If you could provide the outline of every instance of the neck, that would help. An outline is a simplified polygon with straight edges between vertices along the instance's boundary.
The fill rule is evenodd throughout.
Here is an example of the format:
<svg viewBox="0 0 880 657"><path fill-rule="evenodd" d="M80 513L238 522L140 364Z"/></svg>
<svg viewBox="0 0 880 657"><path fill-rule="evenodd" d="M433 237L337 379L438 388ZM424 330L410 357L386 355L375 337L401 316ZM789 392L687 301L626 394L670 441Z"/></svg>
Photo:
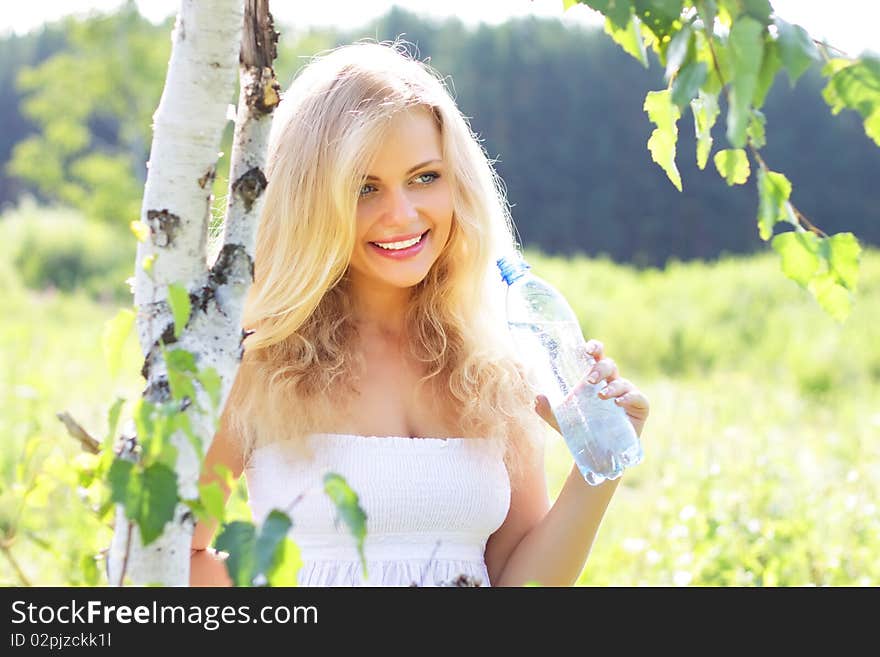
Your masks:
<svg viewBox="0 0 880 657"><path fill-rule="evenodd" d="M363 331L389 338L399 339L405 332L405 318L407 306L411 298L411 290L404 288L389 288L357 289L354 294L354 305L353 314L356 325Z"/></svg>

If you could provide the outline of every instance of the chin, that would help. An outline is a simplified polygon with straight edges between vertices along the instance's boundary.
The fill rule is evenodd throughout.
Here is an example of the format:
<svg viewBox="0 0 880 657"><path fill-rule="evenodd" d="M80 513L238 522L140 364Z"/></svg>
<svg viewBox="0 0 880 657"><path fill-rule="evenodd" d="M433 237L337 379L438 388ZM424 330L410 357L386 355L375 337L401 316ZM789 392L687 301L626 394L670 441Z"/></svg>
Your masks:
<svg viewBox="0 0 880 657"><path fill-rule="evenodd" d="M420 284L427 276L428 272L426 271L421 274L415 274L408 276L399 276L391 278L386 278L384 276L382 280L389 285L400 288L412 288Z"/></svg>

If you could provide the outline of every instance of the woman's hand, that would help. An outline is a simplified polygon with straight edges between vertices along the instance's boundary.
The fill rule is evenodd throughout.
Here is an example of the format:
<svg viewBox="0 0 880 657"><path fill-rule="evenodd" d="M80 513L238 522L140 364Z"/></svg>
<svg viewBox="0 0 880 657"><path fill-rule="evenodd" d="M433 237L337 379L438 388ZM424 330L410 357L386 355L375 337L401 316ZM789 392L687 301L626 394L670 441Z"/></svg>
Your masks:
<svg viewBox="0 0 880 657"><path fill-rule="evenodd" d="M645 395L630 381L619 376L618 368L613 360L604 356L604 346L600 341L591 339L587 343L587 352L597 361L586 374L584 379L592 384L607 380L607 385L598 393L600 398L604 399L613 398L615 403L623 407L635 430L636 434L640 436L649 412L649 402ZM540 416L559 432L561 432L546 397L540 394L536 401L536 410Z"/></svg>

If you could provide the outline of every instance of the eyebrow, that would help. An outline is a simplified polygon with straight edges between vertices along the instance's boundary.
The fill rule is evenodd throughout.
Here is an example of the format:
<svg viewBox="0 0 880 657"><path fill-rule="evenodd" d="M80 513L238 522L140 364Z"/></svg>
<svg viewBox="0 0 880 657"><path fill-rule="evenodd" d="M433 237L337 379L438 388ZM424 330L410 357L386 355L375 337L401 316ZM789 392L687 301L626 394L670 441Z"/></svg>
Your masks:
<svg viewBox="0 0 880 657"><path fill-rule="evenodd" d="M407 171L406 176L424 167L434 163L442 163L442 159L431 159L416 165ZM369 181L370 180L379 180L376 176L368 175L365 179Z"/></svg>

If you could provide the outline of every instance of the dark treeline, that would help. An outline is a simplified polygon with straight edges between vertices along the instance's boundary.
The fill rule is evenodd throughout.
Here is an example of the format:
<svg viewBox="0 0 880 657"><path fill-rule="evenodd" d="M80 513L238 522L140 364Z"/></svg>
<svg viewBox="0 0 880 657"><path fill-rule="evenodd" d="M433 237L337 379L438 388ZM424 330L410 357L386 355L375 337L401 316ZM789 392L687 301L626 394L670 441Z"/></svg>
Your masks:
<svg viewBox="0 0 880 657"><path fill-rule="evenodd" d="M524 244L550 253L606 255L619 262L658 267L670 259L712 259L724 253L746 253L769 247L759 239L756 224L757 196L753 177L745 186L727 187L710 161L704 172L696 168L693 118L688 110L679 121L678 163L685 189L679 194L651 159L645 144L653 128L641 107L646 91L666 87L659 64L645 70L599 30L567 28L556 20L522 19L491 27L468 28L458 21L431 22L396 8L364 29L351 32L316 31L300 34L282 33L277 71L283 84L288 83L306 54L362 38L388 40L400 37L450 81L450 86L505 182L513 216ZM765 105L768 143L763 153L770 167L787 175L793 184L793 202L810 220L828 233L851 231L864 243L880 245L880 210L875 189L880 178L880 151L866 136L858 116L849 112L833 117L821 97L822 77L813 69L792 89L785 75L778 77ZM9 147L26 132L6 70L0 99L0 162L9 157ZM11 68L38 61L50 46L18 50ZM12 202L24 187L0 177L0 204ZM714 130L715 150L725 148L723 114ZM144 92L159 97L164 70L158 72L158 88ZM47 43L62 49L64 40L55 35ZM8 52L10 40L0 41L0 53ZM144 163L132 162L132 176Z"/></svg>

